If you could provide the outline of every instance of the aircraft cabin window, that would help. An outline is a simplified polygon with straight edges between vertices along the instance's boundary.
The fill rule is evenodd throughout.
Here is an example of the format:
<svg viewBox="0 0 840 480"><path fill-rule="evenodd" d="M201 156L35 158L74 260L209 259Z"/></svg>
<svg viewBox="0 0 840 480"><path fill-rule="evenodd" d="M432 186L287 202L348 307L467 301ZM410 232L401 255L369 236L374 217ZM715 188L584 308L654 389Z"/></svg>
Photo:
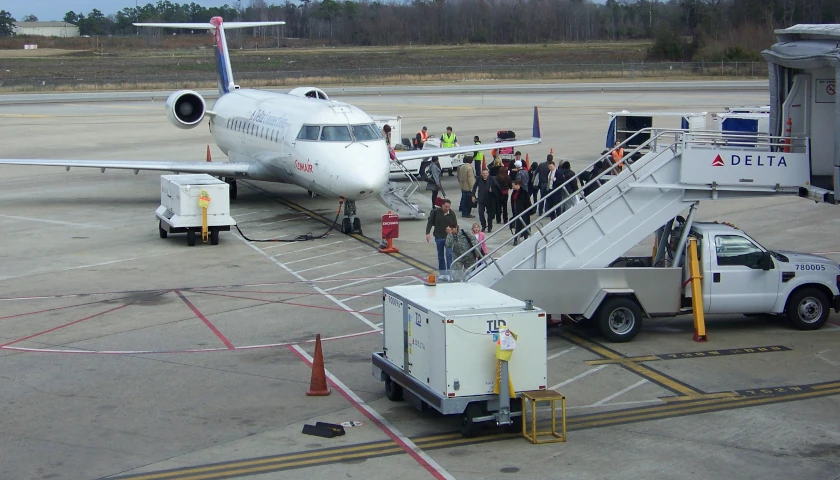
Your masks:
<svg viewBox="0 0 840 480"><path fill-rule="evenodd" d="M377 136L378 129L370 125L352 125L353 134L357 141L372 141L382 137Z"/></svg>
<svg viewBox="0 0 840 480"><path fill-rule="evenodd" d="M307 140L314 141L318 140L320 131L320 127L318 126L304 125L300 131L297 140Z"/></svg>
<svg viewBox="0 0 840 480"><path fill-rule="evenodd" d="M324 126L320 137L322 141L351 141L351 138L349 130L347 126Z"/></svg>
<svg viewBox="0 0 840 480"><path fill-rule="evenodd" d="M763 250L747 239L740 236L728 235L720 235L715 237L715 246L718 266L748 266L754 264L763 254Z"/></svg>

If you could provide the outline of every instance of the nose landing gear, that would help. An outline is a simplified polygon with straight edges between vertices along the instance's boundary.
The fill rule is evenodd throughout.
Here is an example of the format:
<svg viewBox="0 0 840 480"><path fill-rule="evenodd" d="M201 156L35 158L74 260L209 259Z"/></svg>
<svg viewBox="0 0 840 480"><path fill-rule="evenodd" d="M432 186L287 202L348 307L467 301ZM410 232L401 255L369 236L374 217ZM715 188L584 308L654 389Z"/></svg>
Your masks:
<svg viewBox="0 0 840 480"><path fill-rule="evenodd" d="M351 200L345 200L344 217L341 226L342 233L348 234L353 233L362 235L360 219L356 215L356 208L355 201Z"/></svg>

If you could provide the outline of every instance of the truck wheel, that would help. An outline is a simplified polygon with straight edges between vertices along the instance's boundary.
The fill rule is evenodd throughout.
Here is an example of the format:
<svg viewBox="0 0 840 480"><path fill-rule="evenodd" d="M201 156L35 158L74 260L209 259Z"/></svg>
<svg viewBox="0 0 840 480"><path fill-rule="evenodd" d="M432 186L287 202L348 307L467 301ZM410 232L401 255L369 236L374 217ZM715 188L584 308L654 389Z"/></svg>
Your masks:
<svg viewBox="0 0 840 480"><path fill-rule="evenodd" d="M188 246L192 247L195 246L196 242L196 233L194 230L190 230L188 231L187 232L187 242Z"/></svg>
<svg viewBox="0 0 840 480"><path fill-rule="evenodd" d="M219 241L219 230L217 229L211 229L209 233L210 240L210 244L213 245L218 245Z"/></svg>
<svg viewBox="0 0 840 480"><path fill-rule="evenodd" d="M639 332L642 326L642 313L640 308L634 300L626 297L610 297L604 301L598 310L596 318L598 327L601 332L609 341L617 343L622 343L631 341Z"/></svg>
<svg viewBox="0 0 840 480"><path fill-rule="evenodd" d="M468 438L476 435L480 430L481 424L478 422L474 422L473 419L485 415L485 407L484 402L470 402L462 414L461 419L461 432L463 436Z"/></svg>
<svg viewBox="0 0 840 480"><path fill-rule="evenodd" d="M229 199L232 200L236 200L238 192L238 190L236 180L231 180L230 182L229 195Z"/></svg>
<svg viewBox="0 0 840 480"><path fill-rule="evenodd" d="M165 239L166 239L168 235L168 231L164 228L162 220L160 220L159 223L159 234L160 238Z"/></svg>
<svg viewBox="0 0 840 480"><path fill-rule="evenodd" d="M788 299L785 311L791 324L796 328L800 330L816 330L822 327L828 319L830 307L825 295L819 290L812 288L804 288L793 293Z"/></svg>
<svg viewBox="0 0 840 480"><path fill-rule="evenodd" d="M389 400L394 401L399 401L403 399L403 390L402 386L398 384L394 381L388 376L386 376L385 383L385 390L386 396Z"/></svg>

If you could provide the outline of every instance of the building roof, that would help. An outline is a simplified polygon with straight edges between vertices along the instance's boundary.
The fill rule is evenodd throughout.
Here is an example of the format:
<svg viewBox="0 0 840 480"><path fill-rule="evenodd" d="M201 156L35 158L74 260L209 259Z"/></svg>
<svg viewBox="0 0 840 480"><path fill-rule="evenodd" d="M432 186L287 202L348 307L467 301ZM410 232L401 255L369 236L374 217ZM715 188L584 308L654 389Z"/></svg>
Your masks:
<svg viewBox="0 0 840 480"><path fill-rule="evenodd" d="M69 23L58 21L46 21L42 22L14 22L14 26L21 28L33 28L56 27L77 27L76 25Z"/></svg>

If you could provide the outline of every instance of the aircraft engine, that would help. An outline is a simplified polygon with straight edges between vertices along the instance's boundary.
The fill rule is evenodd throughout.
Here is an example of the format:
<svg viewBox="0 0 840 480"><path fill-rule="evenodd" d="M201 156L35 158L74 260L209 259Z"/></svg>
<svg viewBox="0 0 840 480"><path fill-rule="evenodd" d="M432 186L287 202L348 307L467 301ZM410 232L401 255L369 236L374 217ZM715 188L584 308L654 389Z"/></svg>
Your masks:
<svg viewBox="0 0 840 480"><path fill-rule="evenodd" d="M322 90L315 87L297 87L289 92L289 95L325 100L329 100L328 94Z"/></svg>
<svg viewBox="0 0 840 480"><path fill-rule="evenodd" d="M204 99L197 92L190 90L181 90L173 93L169 96L166 102L166 111L168 120L177 127L183 129L191 129L198 125L204 117L206 109L206 105Z"/></svg>

